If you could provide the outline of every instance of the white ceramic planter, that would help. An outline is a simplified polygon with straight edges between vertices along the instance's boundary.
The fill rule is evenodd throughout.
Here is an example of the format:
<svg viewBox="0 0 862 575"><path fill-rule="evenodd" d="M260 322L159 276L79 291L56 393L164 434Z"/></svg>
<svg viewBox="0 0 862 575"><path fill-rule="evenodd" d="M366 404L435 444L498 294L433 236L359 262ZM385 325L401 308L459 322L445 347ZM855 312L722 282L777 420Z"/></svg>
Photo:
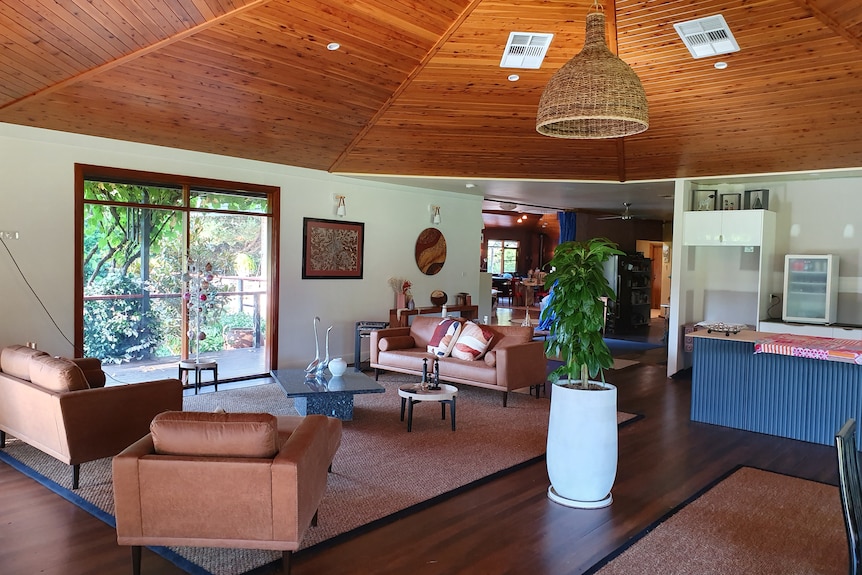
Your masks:
<svg viewBox="0 0 862 575"><path fill-rule="evenodd" d="M607 389L590 391L567 388L560 385L566 381L561 379L552 389L546 461L551 484L548 497L558 503L572 507L585 508L599 508L612 504L611 490L616 476L618 452L617 389L608 383L592 382Z"/></svg>

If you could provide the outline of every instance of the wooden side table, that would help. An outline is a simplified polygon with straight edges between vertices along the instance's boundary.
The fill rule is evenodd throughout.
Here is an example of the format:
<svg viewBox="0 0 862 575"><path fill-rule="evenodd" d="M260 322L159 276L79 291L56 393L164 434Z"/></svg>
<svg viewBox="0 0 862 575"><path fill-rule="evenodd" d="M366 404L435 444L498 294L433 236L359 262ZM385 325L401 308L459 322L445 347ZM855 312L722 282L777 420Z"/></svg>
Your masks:
<svg viewBox="0 0 862 575"><path fill-rule="evenodd" d="M216 361L202 361L198 362L193 360L184 360L179 362L178 369L178 379L183 380L183 372L195 372L195 394L197 394L201 386L201 372L208 370L213 371L213 380L216 392L218 389L218 367Z"/></svg>

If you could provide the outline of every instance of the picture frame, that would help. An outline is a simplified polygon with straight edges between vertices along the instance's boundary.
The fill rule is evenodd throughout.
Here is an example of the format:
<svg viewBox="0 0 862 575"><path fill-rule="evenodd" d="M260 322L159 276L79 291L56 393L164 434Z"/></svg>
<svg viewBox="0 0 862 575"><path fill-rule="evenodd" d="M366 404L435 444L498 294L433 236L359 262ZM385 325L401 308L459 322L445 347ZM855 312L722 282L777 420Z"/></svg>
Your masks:
<svg viewBox="0 0 862 575"><path fill-rule="evenodd" d="M303 221L302 256L302 279L362 279L364 258L364 223L339 220L330 220L305 217Z"/></svg>
<svg viewBox="0 0 862 575"><path fill-rule="evenodd" d="M718 210L738 210L742 209L741 201L742 197L742 193L724 193L719 196L719 203Z"/></svg>
<svg viewBox="0 0 862 575"><path fill-rule="evenodd" d="M692 200L690 210L693 211L712 211L716 209L716 202L717 190L711 189L709 190L692 190Z"/></svg>
<svg viewBox="0 0 862 575"><path fill-rule="evenodd" d="M769 189L754 189L752 190L745 191L744 204L745 209L768 209L768 201Z"/></svg>

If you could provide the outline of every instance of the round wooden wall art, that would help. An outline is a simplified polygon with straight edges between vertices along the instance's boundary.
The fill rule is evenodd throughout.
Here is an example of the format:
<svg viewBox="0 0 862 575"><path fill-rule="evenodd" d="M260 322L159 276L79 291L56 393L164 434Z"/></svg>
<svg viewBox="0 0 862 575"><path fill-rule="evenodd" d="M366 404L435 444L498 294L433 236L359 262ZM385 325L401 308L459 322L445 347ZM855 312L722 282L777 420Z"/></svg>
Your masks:
<svg viewBox="0 0 862 575"><path fill-rule="evenodd" d="M436 228L427 228L420 233L416 242L415 251L415 257L417 265L424 275L435 275L441 270L445 262L446 256L446 241L442 233Z"/></svg>

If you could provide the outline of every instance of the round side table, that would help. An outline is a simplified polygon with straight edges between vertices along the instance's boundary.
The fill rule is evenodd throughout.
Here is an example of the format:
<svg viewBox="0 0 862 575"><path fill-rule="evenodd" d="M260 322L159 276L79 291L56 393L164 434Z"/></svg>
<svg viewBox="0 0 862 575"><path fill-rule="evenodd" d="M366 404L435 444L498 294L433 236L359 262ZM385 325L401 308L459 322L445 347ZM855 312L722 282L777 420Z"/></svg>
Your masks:
<svg viewBox="0 0 862 575"><path fill-rule="evenodd" d="M407 384L399 387L398 393L401 398L401 421L404 421L405 409L407 406L407 431L412 432L413 406L414 404L425 401L438 401L441 405L441 419L445 420L446 416L446 404L450 405L451 428L453 432L456 430L456 400L458 389L452 385L444 384L440 384L438 389L432 389L424 388L419 384Z"/></svg>
<svg viewBox="0 0 862 575"><path fill-rule="evenodd" d="M218 367L216 361L202 361L198 362L194 360L184 360L179 362L178 369L178 379L182 380L183 371L195 373L195 394L197 394L201 386L201 372L207 370L213 371L213 380L216 392L218 389Z"/></svg>

